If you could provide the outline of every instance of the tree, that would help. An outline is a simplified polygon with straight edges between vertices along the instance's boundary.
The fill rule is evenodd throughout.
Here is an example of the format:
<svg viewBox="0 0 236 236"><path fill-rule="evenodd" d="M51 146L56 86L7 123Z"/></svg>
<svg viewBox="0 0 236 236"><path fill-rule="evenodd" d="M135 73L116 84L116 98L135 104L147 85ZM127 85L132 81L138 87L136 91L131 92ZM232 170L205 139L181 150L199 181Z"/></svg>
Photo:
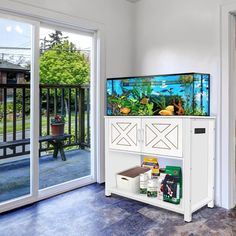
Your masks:
<svg viewBox="0 0 236 236"><path fill-rule="evenodd" d="M52 49L55 45L59 44L63 44L64 41L68 39L68 36L65 37L63 36L61 31L59 31L55 30L55 33L52 33L47 36L49 36L49 40L48 38L47 40L45 36L44 39L41 39L41 44L40 49L42 53L47 50L50 49Z"/></svg>
<svg viewBox="0 0 236 236"><path fill-rule="evenodd" d="M61 44L57 43L52 46L52 48L44 52L40 57L40 82L46 84L85 84L89 82L89 77L90 67L88 58L86 56L76 49L75 45L67 40L64 40Z"/></svg>

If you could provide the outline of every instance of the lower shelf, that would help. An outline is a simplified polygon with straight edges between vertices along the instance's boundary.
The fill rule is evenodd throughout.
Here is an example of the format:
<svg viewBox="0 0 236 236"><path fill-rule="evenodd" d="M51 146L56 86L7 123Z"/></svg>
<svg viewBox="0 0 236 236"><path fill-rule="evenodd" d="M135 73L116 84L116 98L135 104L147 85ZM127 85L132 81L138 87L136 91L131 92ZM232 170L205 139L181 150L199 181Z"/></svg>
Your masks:
<svg viewBox="0 0 236 236"><path fill-rule="evenodd" d="M137 194L131 193L121 190L117 188L112 188L108 190L112 193L125 197L135 200L152 205L165 209L182 214L184 214L183 204L182 203L182 199L180 203L181 204L176 205L171 203L165 202L156 198L151 198L146 196L142 194Z"/></svg>

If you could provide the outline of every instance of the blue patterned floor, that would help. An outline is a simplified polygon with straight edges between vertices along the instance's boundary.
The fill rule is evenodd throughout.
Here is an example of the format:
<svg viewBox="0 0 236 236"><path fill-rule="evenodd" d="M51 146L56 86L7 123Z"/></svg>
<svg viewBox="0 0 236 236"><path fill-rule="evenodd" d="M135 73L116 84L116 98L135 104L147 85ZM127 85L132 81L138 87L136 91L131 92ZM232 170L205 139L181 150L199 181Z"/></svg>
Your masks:
<svg viewBox="0 0 236 236"><path fill-rule="evenodd" d="M158 236L173 236L178 235L185 236L189 235L194 236L210 235L219 236L231 236L236 235L236 209L229 211L219 208L210 209L204 208L193 215L193 222L187 224L183 220L183 216L141 203L114 195L107 197L104 196L104 185L94 184L89 186L78 189L34 204L30 206L26 207L6 213L0 215L0 235L3 236L88 236L110 236L114 235L125 236L133 235Z"/></svg>

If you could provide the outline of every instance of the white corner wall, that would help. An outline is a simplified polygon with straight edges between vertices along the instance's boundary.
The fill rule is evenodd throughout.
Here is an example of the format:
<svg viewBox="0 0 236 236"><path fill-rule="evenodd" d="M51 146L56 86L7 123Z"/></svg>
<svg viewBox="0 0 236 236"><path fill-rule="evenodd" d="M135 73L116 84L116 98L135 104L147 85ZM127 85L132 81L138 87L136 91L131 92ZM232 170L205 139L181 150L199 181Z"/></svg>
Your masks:
<svg viewBox="0 0 236 236"><path fill-rule="evenodd" d="M216 192L216 203L221 206L221 180L220 173L221 173L220 146L220 68L220 1L216 0L164 0L143 0L135 4L135 33L134 70L136 75L166 74L186 72L199 72L211 74L211 115L217 116L217 138Z"/></svg>

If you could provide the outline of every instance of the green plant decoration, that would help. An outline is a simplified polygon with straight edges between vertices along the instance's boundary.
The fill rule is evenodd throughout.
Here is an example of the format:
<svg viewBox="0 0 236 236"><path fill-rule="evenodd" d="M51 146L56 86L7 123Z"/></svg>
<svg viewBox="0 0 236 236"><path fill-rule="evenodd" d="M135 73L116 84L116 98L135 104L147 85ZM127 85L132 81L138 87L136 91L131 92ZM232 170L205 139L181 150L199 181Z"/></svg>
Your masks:
<svg viewBox="0 0 236 236"><path fill-rule="evenodd" d="M189 84L193 83L193 76L191 75L181 75L179 79L180 83L185 84Z"/></svg>
<svg viewBox="0 0 236 236"><path fill-rule="evenodd" d="M51 124L65 124L65 117L62 115L63 116L57 115L51 118Z"/></svg>
<svg viewBox="0 0 236 236"><path fill-rule="evenodd" d="M204 116L207 114L200 109L201 108L197 108L195 109L194 110L193 115L200 116Z"/></svg>
<svg viewBox="0 0 236 236"><path fill-rule="evenodd" d="M154 104L152 103L148 104L147 105L147 112L149 116L152 116L154 112L153 111Z"/></svg>
<svg viewBox="0 0 236 236"><path fill-rule="evenodd" d="M158 109L161 110L165 109L166 107L166 100L165 96L161 96L158 98L153 98L153 102L156 103Z"/></svg>

